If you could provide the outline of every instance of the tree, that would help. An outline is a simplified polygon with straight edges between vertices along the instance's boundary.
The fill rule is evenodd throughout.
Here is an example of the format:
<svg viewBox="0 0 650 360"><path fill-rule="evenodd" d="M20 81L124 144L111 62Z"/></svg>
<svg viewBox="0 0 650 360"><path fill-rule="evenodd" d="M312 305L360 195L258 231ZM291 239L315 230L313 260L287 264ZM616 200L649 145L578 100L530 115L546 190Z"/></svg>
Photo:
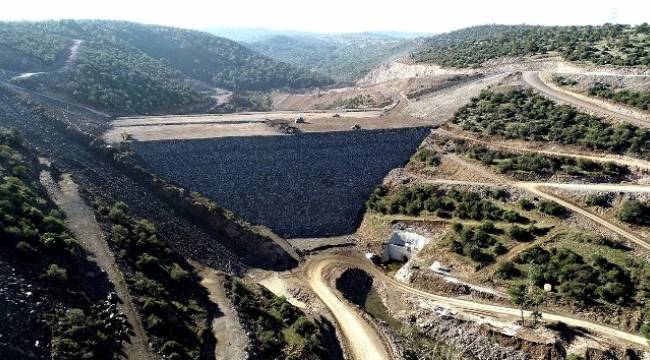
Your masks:
<svg viewBox="0 0 650 360"><path fill-rule="evenodd" d="M527 304L528 291L526 285L519 285L508 288L507 292L510 298L511 302L515 305L520 309L521 315L522 326L525 326L524 309Z"/></svg>
<svg viewBox="0 0 650 360"><path fill-rule="evenodd" d="M542 313L540 310L540 306L544 303L546 295L545 291L538 287L533 287L533 290L528 291L527 296L527 304L533 308L532 315L534 323L534 326L537 326L538 321L542 318Z"/></svg>

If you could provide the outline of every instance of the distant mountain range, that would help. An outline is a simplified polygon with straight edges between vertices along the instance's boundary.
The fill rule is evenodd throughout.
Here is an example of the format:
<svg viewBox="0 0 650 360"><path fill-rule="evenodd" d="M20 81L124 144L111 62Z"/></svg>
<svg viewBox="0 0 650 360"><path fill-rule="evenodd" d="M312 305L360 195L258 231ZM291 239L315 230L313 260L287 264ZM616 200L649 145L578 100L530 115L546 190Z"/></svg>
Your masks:
<svg viewBox="0 0 650 360"><path fill-rule="evenodd" d="M323 33L289 30L279 30L263 28L256 28L218 27L209 27L202 30L210 33L236 41L249 43L263 41L275 36L310 36L319 37L324 36L373 34L400 39L412 39L420 37L425 37L432 36L432 33L416 32L386 31L374 31L355 33Z"/></svg>
<svg viewBox="0 0 650 360"><path fill-rule="evenodd" d="M240 42L252 49L279 61L286 62L299 67L328 76L338 81L349 82L364 76L368 71L385 62L407 54L416 47L418 36L427 34L397 32L393 31L357 33L325 34L294 31L287 31L247 28L211 28L211 32Z"/></svg>

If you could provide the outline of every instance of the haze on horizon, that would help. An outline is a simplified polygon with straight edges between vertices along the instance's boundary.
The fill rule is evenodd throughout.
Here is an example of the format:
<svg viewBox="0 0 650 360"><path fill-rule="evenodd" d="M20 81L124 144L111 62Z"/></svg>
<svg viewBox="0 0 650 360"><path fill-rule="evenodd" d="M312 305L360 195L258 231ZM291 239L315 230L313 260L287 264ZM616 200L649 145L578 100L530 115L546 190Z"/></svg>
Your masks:
<svg viewBox="0 0 650 360"><path fill-rule="evenodd" d="M342 32L393 31L439 33L474 25L487 24L514 24L571 25L602 24L606 22L636 24L649 21L650 1L642 0L596 0L584 1L548 0L534 3L514 0L496 0L488 2L479 0L458 0L441 2L410 0L395 1L383 0L363 0L359 1L339 0L320 1L276 0L250 0L207 3L199 0L172 1L134 0L117 0L97 2L84 0L62 0L56 1L34 0L24 0L4 5L0 20L99 19L124 20L197 29L206 29L212 27L261 28L271 29L338 33Z"/></svg>

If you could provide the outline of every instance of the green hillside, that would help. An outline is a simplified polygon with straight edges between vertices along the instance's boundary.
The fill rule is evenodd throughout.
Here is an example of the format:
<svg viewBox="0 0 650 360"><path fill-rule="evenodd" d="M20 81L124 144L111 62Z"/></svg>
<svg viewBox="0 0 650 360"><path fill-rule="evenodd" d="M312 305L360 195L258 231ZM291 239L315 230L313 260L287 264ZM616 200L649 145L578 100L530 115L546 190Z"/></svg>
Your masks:
<svg viewBox="0 0 650 360"><path fill-rule="evenodd" d="M44 87L56 93L69 96L80 102L116 113L135 113L183 111L209 104L211 100L199 91L219 87L237 91L312 87L332 83L327 78L263 56L232 41L199 31L115 21L69 21L0 23L0 68L18 74L29 72L46 72L35 76L17 79L13 82L27 86ZM80 42L77 53L71 57L73 45Z"/></svg>
<svg viewBox="0 0 650 360"><path fill-rule="evenodd" d="M340 81L351 81L363 76L370 70L383 62L408 53L415 45L415 40L397 38L369 33L361 33L359 34L295 34L271 36L263 40L250 43L249 46L253 49L272 58L321 73Z"/></svg>
<svg viewBox="0 0 650 360"><path fill-rule="evenodd" d="M414 53L413 57L417 62L434 63L446 66L461 67L476 67L486 61L499 58L535 55L558 55L569 61L583 61L601 65L640 66L650 65L650 26L644 24L637 26L607 24L602 26L559 26L503 25L487 25L471 27L435 36L427 39L422 49Z"/></svg>

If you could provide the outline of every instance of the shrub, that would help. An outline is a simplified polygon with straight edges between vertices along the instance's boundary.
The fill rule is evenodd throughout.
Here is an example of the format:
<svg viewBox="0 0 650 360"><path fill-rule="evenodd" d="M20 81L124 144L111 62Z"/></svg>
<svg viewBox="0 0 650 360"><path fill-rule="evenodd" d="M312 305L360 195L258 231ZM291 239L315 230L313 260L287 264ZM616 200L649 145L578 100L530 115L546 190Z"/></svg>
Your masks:
<svg viewBox="0 0 650 360"><path fill-rule="evenodd" d="M434 151L426 148L421 148L414 154L413 159L428 166L432 166L434 167L440 165L440 158L438 154Z"/></svg>
<svg viewBox="0 0 650 360"><path fill-rule="evenodd" d="M627 200L623 202L617 215L620 220L626 222L633 224L645 226L650 226L650 206L642 203L637 200Z"/></svg>
<svg viewBox="0 0 650 360"><path fill-rule="evenodd" d="M45 230L45 231L55 233L60 233L65 231L65 226L62 220L56 217L50 215L46 215L48 216L43 217L43 223Z"/></svg>
<svg viewBox="0 0 650 360"><path fill-rule="evenodd" d="M30 258L38 254L37 250L28 243L23 241L21 241L16 244L16 250L21 257L26 258Z"/></svg>
<svg viewBox="0 0 650 360"><path fill-rule="evenodd" d="M525 228L517 225L513 225L508 228L508 235L512 238L518 241L525 241L523 242L531 241L534 237L532 232L530 228Z"/></svg>
<svg viewBox="0 0 650 360"><path fill-rule="evenodd" d="M522 209L528 211L533 210L535 207L534 202L533 204L530 200L524 199L520 199L518 202L518 206Z"/></svg>
<svg viewBox="0 0 650 360"><path fill-rule="evenodd" d="M179 264L175 263L174 263L170 271L170 275L171 279L175 281L180 283L184 282L188 280L190 276L189 272L183 269Z"/></svg>
<svg viewBox="0 0 650 360"><path fill-rule="evenodd" d="M610 204L611 198L609 194L591 194L586 197L586 198L585 202L587 206L593 206L608 207L612 204Z"/></svg>
<svg viewBox="0 0 650 360"><path fill-rule="evenodd" d="M589 149L598 149L623 154L629 154L650 159L650 131L627 124L612 125L597 117L581 113L568 105L557 105L552 101L530 91L515 90L506 94L484 91L470 103L459 110L452 121L460 126L465 130L483 134L487 136L499 135L507 138L551 142L576 145ZM564 164L539 158L532 161L533 156L527 156L503 165L506 169L521 167L528 168L557 169L557 165L569 165L578 167L585 166L586 162L572 164L570 160L563 160ZM602 173L612 165L600 165ZM589 169L579 169L585 172Z"/></svg>
<svg viewBox="0 0 650 360"><path fill-rule="evenodd" d="M525 250L520 253L517 258L517 262L524 264L527 263L541 264L549 261L550 257L550 253L546 250L539 246L534 246Z"/></svg>
<svg viewBox="0 0 650 360"><path fill-rule="evenodd" d="M495 272L495 275L500 278L506 280L510 279L515 278L521 275L521 273L512 262L508 261L499 265L499 266Z"/></svg>
<svg viewBox="0 0 650 360"><path fill-rule="evenodd" d="M62 283L66 282L68 278L67 270L58 266L57 264L50 264L44 274L44 278L51 281L55 282Z"/></svg>
<svg viewBox="0 0 650 360"><path fill-rule="evenodd" d="M538 203L537 208L540 212L557 217L561 217L566 216L566 210L564 207L553 201L542 200Z"/></svg>

